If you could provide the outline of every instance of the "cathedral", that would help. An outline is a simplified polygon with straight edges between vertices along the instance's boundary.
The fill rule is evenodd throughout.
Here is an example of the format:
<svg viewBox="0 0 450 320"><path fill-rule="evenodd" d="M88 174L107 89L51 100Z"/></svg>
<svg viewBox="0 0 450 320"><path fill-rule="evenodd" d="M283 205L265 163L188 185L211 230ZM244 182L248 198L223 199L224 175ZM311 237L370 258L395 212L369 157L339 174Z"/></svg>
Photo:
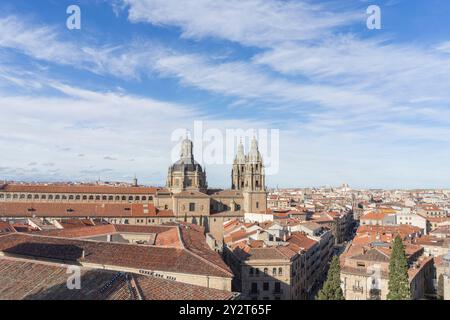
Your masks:
<svg viewBox="0 0 450 320"><path fill-rule="evenodd" d="M166 188L139 186L135 180L132 186L112 186L85 184L29 184L0 184L0 217L15 219L42 217L47 219L60 221L76 217L85 219L100 218L115 224L151 225L179 221L184 221L200 225L216 239L221 239L223 234L223 223L232 219L242 219L246 213L265 213L267 206L264 166L256 138L252 139L250 149L246 155L244 145L240 142L232 165L230 188L225 190L208 188L206 173L204 169L194 158L192 141L187 138L182 141L179 160L169 166Z"/></svg>
<svg viewBox="0 0 450 320"><path fill-rule="evenodd" d="M231 174L231 188L223 190L208 189L205 170L195 160L193 154L193 142L186 137L182 142L181 146L180 159L169 167L167 179L167 188L170 192L171 204L167 207L173 211L174 215L180 219L184 218L187 221L201 224L210 229L221 229L223 222L233 218L242 218L245 213L265 213L267 207L264 166L263 161L256 138L252 139L249 152L245 155L244 146L240 141L233 163Z"/></svg>

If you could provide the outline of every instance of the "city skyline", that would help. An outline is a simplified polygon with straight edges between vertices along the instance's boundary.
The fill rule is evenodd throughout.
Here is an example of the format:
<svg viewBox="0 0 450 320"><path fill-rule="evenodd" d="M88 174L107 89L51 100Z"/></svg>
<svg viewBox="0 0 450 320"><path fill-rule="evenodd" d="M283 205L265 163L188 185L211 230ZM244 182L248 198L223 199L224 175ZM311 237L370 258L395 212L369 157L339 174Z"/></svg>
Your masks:
<svg viewBox="0 0 450 320"><path fill-rule="evenodd" d="M354 1L343 4L332 1L199 1L185 3L182 9L176 1L117 1L76 1L81 10L81 30L68 30L66 8L74 1L3 1L0 7L0 104L2 111L0 141L0 179L32 181L84 181L107 180L130 181L136 173L140 182L147 185L164 185L172 150L177 144L170 138L177 129L193 130L194 121L202 121L206 127L224 132L228 129L279 130L279 173L267 176L268 187L300 187L347 184L356 188L416 189L449 188L449 110L450 40L445 13L450 4L439 1L428 1L411 6L408 1L380 1L382 30L369 30L366 25L368 1ZM210 186L228 187L230 163L205 166Z"/></svg>

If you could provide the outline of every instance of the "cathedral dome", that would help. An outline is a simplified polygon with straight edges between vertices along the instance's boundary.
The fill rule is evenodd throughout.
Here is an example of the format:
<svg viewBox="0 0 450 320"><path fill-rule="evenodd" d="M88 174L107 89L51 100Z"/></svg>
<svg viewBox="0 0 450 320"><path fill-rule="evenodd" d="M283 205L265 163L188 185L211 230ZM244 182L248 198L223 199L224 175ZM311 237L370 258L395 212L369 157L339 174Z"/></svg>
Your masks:
<svg viewBox="0 0 450 320"><path fill-rule="evenodd" d="M200 164L196 161L192 159L191 159L182 158L177 161L171 166L172 171L181 172L193 172L197 171L199 172L203 172L203 170Z"/></svg>
<svg viewBox="0 0 450 320"><path fill-rule="evenodd" d="M181 143L180 159L173 163L169 168L167 183L167 187L173 192L180 192L184 190L196 190L203 191L207 189L206 177L206 173L198 162L194 160L193 151L193 142L186 137Z"/></svg>

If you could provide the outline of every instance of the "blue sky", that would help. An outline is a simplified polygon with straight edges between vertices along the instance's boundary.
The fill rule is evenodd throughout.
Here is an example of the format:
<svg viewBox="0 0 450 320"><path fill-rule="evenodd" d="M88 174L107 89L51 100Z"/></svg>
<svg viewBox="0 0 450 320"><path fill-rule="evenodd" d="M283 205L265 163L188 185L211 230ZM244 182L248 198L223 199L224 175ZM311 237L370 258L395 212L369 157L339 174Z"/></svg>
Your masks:
<svg viewBox="0 0 450 320"><path fill-rule="evenodd" d="M7 0L0 3L0 178L32 181L92 181L98 179L128 181L136 174L142 184L163 185L176 143L171 138L176 129L192 129L195 121L202 121L205 127L224 131L230 129L279 130L279 171L267 177L267 184L272 187L336 185L346 182L355 187L413 188L420 187L450 187L450 41L449 2L444 0L325 1L237 0L197 0L193 1L161 0L62 1L58 0ZM229 187L230 165L206 163L209 186ZM380 5L382 15L382 30L369 30L366 26L366 8L372 4ZM81 7L81 30L66 29L66 8L73 3Z"/></svg>

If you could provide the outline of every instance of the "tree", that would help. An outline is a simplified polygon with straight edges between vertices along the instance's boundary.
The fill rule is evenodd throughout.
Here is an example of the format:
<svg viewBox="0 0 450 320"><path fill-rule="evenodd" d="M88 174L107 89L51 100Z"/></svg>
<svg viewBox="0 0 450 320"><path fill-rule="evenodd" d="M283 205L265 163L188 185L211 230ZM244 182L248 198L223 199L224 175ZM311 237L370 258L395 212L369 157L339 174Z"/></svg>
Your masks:
<svg viewBox="0 0 450 320"><path fill-rule="evenodd" d="M402 239L397 235L394 242L390 259L389 272L389 282L388 286L389 292L387 296L387 300L410 300L411 296L409 280L408 275L408 264L406 255L405 250Z"/></svg>
<svg viewBox="0 0 450 320"><path fill-rule="evenodd" d="M442 300L444 296L444 278L443 274L440 274L438 278L437 299Z"/></svg>
<svg viewBox="0 0 450 320"><path fill-rule="evenodd" d="M340 272L340 266L338 257L334 256L329 268L326 280L322 288L318 293L316 299L319 300L345 300L341 287Z"/></svg>

